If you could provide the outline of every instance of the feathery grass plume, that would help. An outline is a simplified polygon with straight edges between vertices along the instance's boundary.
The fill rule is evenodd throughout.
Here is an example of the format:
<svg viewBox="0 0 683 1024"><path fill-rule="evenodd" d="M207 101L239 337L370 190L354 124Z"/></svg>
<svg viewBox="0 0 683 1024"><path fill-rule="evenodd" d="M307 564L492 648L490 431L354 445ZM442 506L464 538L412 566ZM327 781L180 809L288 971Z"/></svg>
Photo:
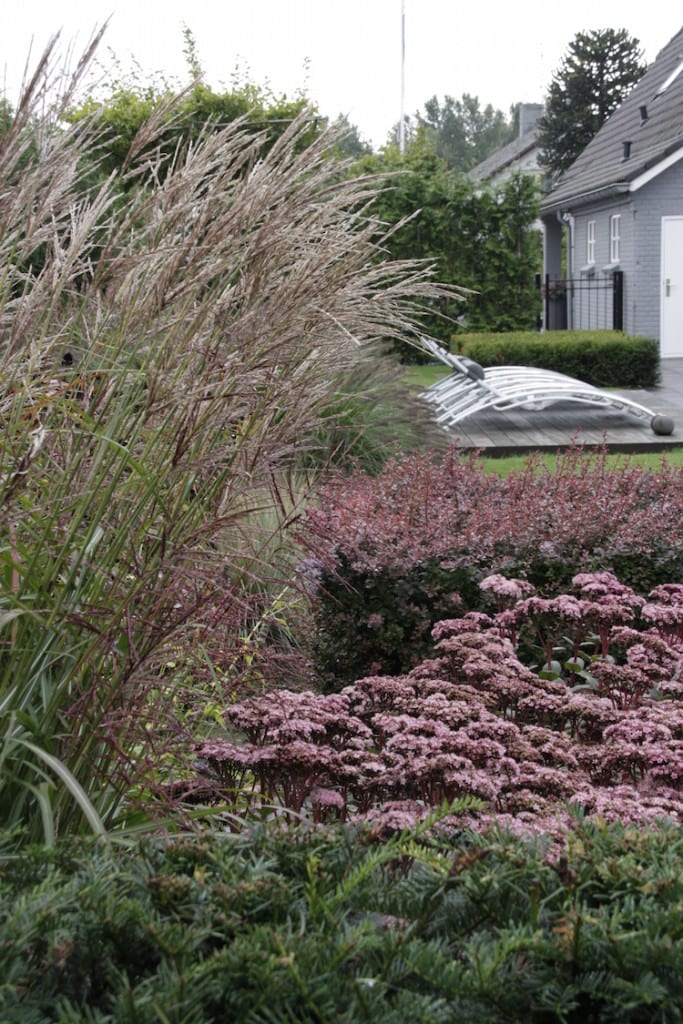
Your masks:
<svg viewBox="0 0 683 1024"><path fill-rule="evenodd" d="M93 184L98 139L93 125L64 126L62 113L91 56L90 50L45 114L51 49L23 93L12 128L0 139L0 576L0 822L9 828L22 821L30 838L52 837L86 826L100 831L132 824L136 804L146 804L175 764L170 750L192 723L198 700L178 683L178 661L186 684L219 649L226 665L222 697L241 680L230 675L272 595L287 585L290 568L279 543L311 483L299 474L303 453L315 447L337 401L340 382L352 376L358 357L386 338L415 336L416 299L441 294L423 266L382 262L382 231L370 209L379 181L348 178L329 156L335 133L325 133L300 152L304 115L265 153L262 137L247 134L239 123L206 134L168 160L159 143L174 113L171 101L142 127L121 174Z"/></svg>

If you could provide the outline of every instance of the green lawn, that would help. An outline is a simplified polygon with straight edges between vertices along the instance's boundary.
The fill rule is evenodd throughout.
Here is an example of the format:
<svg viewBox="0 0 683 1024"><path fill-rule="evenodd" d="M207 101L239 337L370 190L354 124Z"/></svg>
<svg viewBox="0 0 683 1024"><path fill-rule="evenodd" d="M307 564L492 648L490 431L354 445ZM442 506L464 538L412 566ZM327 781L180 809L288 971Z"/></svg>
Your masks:
<svg viewBox="0 0 683 1024"><path fill-rule="evenodd" d="M664 461L669 465L675 467L683 466L683 448L666 451L648 451L629 454L620 453L608 454L607 459L608 466L625 465L637 465L647 469L660 470ZM496 473L501 476L506 477L512 472L522 469L528 461L529 455L518 455L520 456L482 457L482 463L487 471ZM556 458L554 453L547 453L540 458L539 465L554 469Z"/></svg>
<svg viewBox="0 0 683 1024"><path fill-rule="evenodd" d="M440 363L430 363L422 365L413 365L407 366L404 379L409 386L418 390L422 390L427 388L442 378L448 375L449 369L444 365Z"/></svg>

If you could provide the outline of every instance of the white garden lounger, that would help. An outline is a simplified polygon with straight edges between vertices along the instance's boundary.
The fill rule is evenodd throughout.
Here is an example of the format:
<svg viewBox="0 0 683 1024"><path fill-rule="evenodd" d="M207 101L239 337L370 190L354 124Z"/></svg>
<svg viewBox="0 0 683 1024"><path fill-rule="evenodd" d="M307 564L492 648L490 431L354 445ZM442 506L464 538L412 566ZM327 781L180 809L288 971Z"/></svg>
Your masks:
<svg viewBox="0 0 683 1024"><path fill-rule="evenodd" d="M675 425L673 420L614 393L607 392L560 373L531 367L505 366L484 368L466 357L452 354L432 339L423 337L421 342L424 349L454 371L450 375L430 387L422 396L438 407L437 422L446 425L460 424L466 417L485 410L508 411L515 409L540 410L561 401L622 411L648 423L656 435L670 435Z"/></svg>

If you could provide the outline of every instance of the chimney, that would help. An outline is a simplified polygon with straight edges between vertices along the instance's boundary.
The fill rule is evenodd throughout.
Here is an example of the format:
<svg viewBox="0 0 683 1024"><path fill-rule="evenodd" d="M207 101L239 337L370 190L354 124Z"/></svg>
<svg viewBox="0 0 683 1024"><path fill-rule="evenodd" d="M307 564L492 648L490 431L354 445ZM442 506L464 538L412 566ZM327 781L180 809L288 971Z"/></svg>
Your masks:
<svg viewBox="0 0 683 1024"><path fill-rule="evenodd" d="M521 103L519 107L519 137L521 138L534 128L537 121L542 115L544 111L544 106L540 104Z"/></svg>
<svg viewBox="0 0 683 1024"><path fill-rule="evenodd" d="M623 141L623 160L625 161L629 159L631 154L631 149L632 143L629 139L629 141Z"/></svg>
<svg viewBox="0 0 683 1024"><path fill-rule="evenodd" d="M639 109L641 120L641 125L645 123L648 119L648 113L647 106L644 104L639 107Z"/></svg>

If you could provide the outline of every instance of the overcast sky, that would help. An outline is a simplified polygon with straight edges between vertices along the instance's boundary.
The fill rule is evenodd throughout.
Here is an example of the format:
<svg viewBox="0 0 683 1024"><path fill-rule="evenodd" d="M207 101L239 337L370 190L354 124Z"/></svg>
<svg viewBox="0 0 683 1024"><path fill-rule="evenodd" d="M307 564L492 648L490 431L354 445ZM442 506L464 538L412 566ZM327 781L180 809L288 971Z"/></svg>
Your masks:
<svg viewBox="0 0 683 1024"><path fill-rule="evenodd" d="M188 78L183 52L183 25L191 29L209 85L228 88L236 68L253 82L292 96L303 89L328 117L344 113L372 145L382 145L401 111L401 0L67 0L20 0L5 7L0 35L0 90L15 100L30 47L36 59L51 34L61 30L61 48L81 52L94 29L112 17L98 56L102 67L111 75L114 55L124 71L136 62L145 74L161 73L184 85ZM487 3L459 0L405 0L405 113L414 114L432 95L460 97L466 92L507 113L514 102L543 102L551 78L577 31L622 27L641 42L648 63L683 25L683 13L672 0L572 0L569 4L518 0L491 0Z"/></svg>

